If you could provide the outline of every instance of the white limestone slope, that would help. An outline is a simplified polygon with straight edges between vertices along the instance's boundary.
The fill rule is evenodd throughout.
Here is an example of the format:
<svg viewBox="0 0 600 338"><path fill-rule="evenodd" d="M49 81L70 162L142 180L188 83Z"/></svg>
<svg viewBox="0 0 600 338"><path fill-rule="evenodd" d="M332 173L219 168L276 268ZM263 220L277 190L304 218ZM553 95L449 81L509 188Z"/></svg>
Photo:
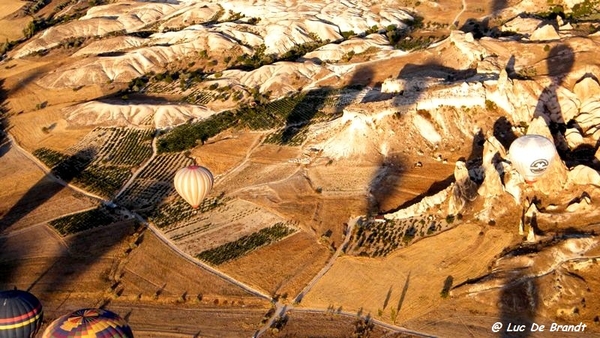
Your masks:
<svg viewBox="0 0 600 338"><path fill-rule="evenodd" d="M364 0L360 1L314 1L302 2L280 1L262 1L198 2L189 0L170 3L123 1L90 9L86 15L78 20L50 28L35 36L27 43L9 55L15 59L59 45L63 40L69 38L102 36L119 31L129 33L141 30L162 29L177 30L168 32L156 33L146 39L126 37L96 41L75 53L72 57L123 51L123 55L111 55L86 58L78 61L74 60L75 66L65 66L42 78L39 84L49 88L73 87L105 83L109 81L126 82L151 70L160 71L171 63L183 60L189 61L196 57L196 52L207 51L207 55L221 55L234 51L238 54L252 54L256 47L265 45L265 55L274 54L281 55L295 46L318 40L340 41L345 30L360 34L374 26L382 29L388 25L404 26L413 19L408 13L394 6L385 6L389 1L377 2ZM339 59L340 55L353 51L359 53L371 47L387 48L385 38L379 35L374 35L364 39L347 41L338 46L331 44L308 56L326 60ZM226 21L238 12L244 17L235 21ZM248 24L251 18L260 19L255 24ZM201 25L210 21L211 25Z"/></svg>
<svg viewBox="0 0 600 338"><path fill-rule="evenodd" d="M77 20L64 24L51 27L43 31L17 50L13 57L20 58L35 52L51 48L58 45L62 41L68 38L101 36L116 31L134 32L148 25L156 22L166 15L175 11L178 6L172 4L156 2L148 2L126 1L101 6L97 6L90 8L86 15Z"/></svg>
<svg viewBox="0 0 600 338"><path fill-rule="evenodd" d="M197 120L206 118L216 113L202 106L175 104L166 105L162 104L135 104L115 102L108 102L92 101L65 109L66 119L71 125L78 126L87 126L108 124L112 126L139 126L152 125L158 129L163 129L182 124L190 120Z"/></svg>

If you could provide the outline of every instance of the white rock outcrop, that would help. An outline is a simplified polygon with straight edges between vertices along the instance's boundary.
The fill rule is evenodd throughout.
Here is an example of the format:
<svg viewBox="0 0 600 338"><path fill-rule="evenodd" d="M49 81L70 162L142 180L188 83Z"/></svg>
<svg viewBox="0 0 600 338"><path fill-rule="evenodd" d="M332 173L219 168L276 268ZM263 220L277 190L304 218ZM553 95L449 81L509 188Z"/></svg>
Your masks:
<svg viewBox="0 0 600 338"><path fill-rule="evenodd" d="M114 126L144 126L151 125L159 129L166 128L184 123L190 120L204 119L216 113L202 106L186 105L164 105L142 104L115 103L92 101L65 109L66 119L71 125L82 126L109 125Z"/></svg>
<svg viewBox="0 0 600 338"><path fill-rule="evenodd" d="M455 167L454 173L455 183L452 188L452 194L450 195L448 207L448 214L455 215L461 211L467 203L473 201L478 197L477 190L477 185L470 178L465 162L457 161Z"/></svg>
<svg viewBox="0 0 600 338"><path fill-rule="evenodd" d="M536 29L531 35L529 39L532 41L545 41L560 40L560 36L556 30L553 25L548 24Z"/></svg>

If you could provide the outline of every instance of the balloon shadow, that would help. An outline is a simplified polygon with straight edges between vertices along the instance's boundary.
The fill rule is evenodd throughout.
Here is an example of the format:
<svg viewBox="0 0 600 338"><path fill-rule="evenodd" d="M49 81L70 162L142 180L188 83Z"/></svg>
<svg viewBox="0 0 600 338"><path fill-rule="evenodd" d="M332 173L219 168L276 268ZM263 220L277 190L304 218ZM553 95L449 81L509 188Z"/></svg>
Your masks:
<svg viewBox="0 0 600 338"><path fill-rule="evenodd" d="M7 240L6 236L14 225L65 189L68 184L84 170L86 169L93 160L95 153L92 149L82 149L73 155L68 157L53 167L49 173L45 175L37 182L5 213L0 220L0 248L4 248L6 244ZM15 269L19 266L14 266L13 261L4 261L0 266L0 284L10 284L13 280Z"/></svg>
<svg viewBox="0 0 600 338"><path fill-rule="evenodd" d="M378 168L372 178L368 186L369 197L366 211L367 215L373 215L385 213L392 209L390 206L395 204L394 196L400 188L402 178L402 174L406 169L407 162L400 154L390 154L381 160Z"/></svg>
<svg viewBox="0 0 600 338"><path fill-rule="evenodd" d="M56 195L62 191L67 185L90 165L94 158L95 154L94 150L86 148L65 159L52 168L50 172L44 176L37 182L4 214L0 220L0 231L5 232L13 225Z"/></svg>
<svg viewBox="0 0 600 338"><path fill-rule="evenodd" d="M524 277L522 271L506 271L505 283L500 294L499 302L500 306L500 321L503 327L499 335L503 337L527 337L531 335L530 327L535 321L540 300L537 279ZM549 76L552 80L551 84L542 91L534 112L534 118L542 116L547 123L556 144L566 144L565 134L566 126L557 96L557 90L563 84L564 80L573 67L574 63L574 52L571 46L560 44L550 48L546 62ZM499 119L494 126L505 133L503 138L498 138L507 149L517 136L507 132L510 125L508 121ZM557 150L563 161L572 158L570 149L558 146ZM508 332L506 327L510 324L514 326L519 325L525 325L525 330L521 332ZM533 220L533 226L537 226L537 222Z"/></svg>
<svg viewBox="0 0 600 338"><path fill-rule="evenodd" d="M521 272L509 271L505 277L505 284L501 290L499 302L500 310L500 317L499 322L502 323L502 328L499 334L500 337L523 338L531 336L531 328L535 321L537 313L538 305L541 301L539 294L539 287L536 278L524 278ZM511 332L508 331L508 325L512 325L513 328L517 326L524 325L525 331L519 331L515 330Z"/></svg>
<svg viewBox="0 0 600 338"><path fill-rule="evenodd" d="M7 97L7 93L4 89L4 79L0 79L0 158L9 151L11 146L10 142L8 142L7 131L6 132L7 126L7 120L6 120L8 113L8 109L5 102Z"/></svg>
<svg viewBox="0 0 600 338"><path fill-rule="evenodd" d="M406 64L400 71L396 79L398 87L397 89L398 93L394 97L392 102L396 106L405 106L409 107L417 103L421 98L426 89L437 84L450 84L456 82L463 82L478 75L475 64L466 69L456 69L443 65L440 60L434 59L430 59L421 64Z"/></svg>
<svg viewBox="0 0 600 338"><path fill-rule="evenodd" d="M335 88L327 86L316 89L309 90L293 108L286 117L285 124L281 132L281 143L284 145L293 145L294 138L316 120L320 111L326 108L333 109L333 117L337 116L348 106L354 103L361 103L370 91L367 86L371 83L374 73L371 66L364 66L358 68L353 74L347 85L341 88Z"/></svg>
<svg viewBox="0 0 600 338"><path fill-rule="evenodd" d="M542 90L533 114L534 118L542 116L547 124L557 146L557 152L567 166L573 166L579 164L591 164L595 150L593 147L584 145L577 149L570 149L566 137L566 132L568 127L578 128L577 122L571 119L566 122L558 97L558 90L564 83L564 81L573 68L575 60L575 54L573 49L569 45L563 44L559 44L552 47L549 51L546 60L548 75L551 79L551 84Z"/></svg>

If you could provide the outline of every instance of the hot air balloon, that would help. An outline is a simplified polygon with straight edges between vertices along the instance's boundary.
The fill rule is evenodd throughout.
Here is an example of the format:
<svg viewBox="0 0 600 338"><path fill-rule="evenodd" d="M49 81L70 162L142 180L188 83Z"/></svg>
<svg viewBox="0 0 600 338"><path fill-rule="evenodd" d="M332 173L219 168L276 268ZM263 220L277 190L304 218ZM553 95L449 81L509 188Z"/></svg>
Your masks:
<svg viewBox="0 0 600 338"><path fill-rule="evenodd" d="M42 323L43 315L42 306L40 302L35 296L28 292L20 290L0 291L0 338L30 338L35 336Z"/></svg>
<svg viewBox="0 0 600 338"><path fill-rule="evenodd" d="M64 338L87 337L94 337L111 338L115 337L126 338L133 338L132 332L126 321L114 313L103 309L89 308L91 309L81 309L66 315L60 317L50 324L44 332L41 338Z"/></svg>
<svg viewBox="0 0 600 338"><path fill-rule="evenodd" d="M182 168L176 173L174 180L175 189L183 199L189 203L195 210L198 207L204 198L212 188L213 182L213 177L210 171L203 167L194 165Z"/></svg>
<svg viewBox="0 0 600 338"><path fill-rule="evenodd" d="M546 137L539 135L531 134L517 138L511 145L509 149L509 157L512 163L515 168L529 185L534 182L543 175L556 155L556 149L554 143Z"/></svg>

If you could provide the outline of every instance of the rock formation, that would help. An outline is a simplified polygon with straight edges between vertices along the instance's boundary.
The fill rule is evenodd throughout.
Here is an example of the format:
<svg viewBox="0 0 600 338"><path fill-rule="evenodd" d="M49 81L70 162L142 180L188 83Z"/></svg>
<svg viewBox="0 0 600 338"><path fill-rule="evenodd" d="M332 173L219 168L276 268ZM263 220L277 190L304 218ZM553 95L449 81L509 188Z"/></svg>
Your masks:
<svg viewBox="0 0 600 338"><path fill-rule="evenodd" d="M454 215L459 213L466 204L468 202L473 201L478 197L477 192L477 186L470 178L465 162L461 161L457 161L455 167L454 173L455 181L450 197L448 209L448 213Z"/></svg>

